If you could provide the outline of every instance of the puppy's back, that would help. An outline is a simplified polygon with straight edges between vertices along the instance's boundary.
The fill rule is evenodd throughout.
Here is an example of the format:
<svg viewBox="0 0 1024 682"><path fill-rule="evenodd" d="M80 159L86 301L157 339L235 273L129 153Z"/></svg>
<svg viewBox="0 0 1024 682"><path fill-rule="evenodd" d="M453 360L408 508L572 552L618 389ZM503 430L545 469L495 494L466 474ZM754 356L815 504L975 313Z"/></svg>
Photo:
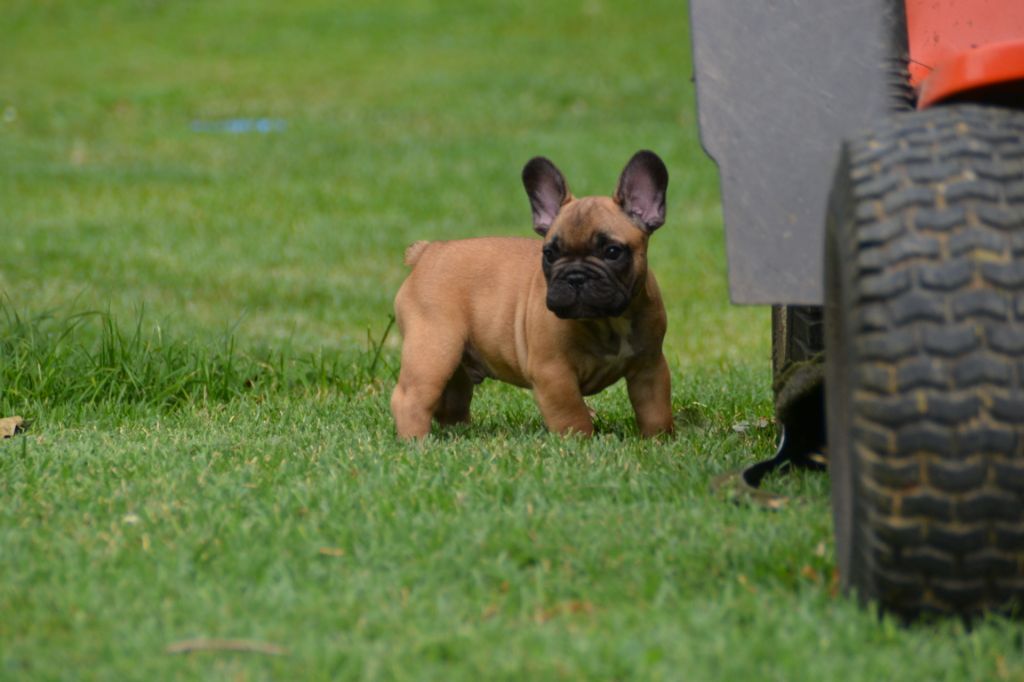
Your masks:
<svg viewBox="0 0 1024 682"><path fill-rule="evenodd" d="M459 240L416 242L407 249L405 259L413 268L400 288L395 301L396 309L404 307L411 311L417 309L429 315L501 317L509 313L504 308L515 303L518 296L507 292L522 292L531 286L532 280L540 271L542 240L531 238L503 237L483 237ZM507 295L495 295L503 291Z"/></svg>
<svg viewBox="0 0 1024 682"><path fill-rule="evenodd" d="M481 285L499 278L522 276L527 279L539 267L543 241L539 239L512 237L483 237L445 241L416 241L407 248L404 255L404 262L414 270L409 277L426 282L438 277L438 285L450 287L473 280L481 280Z"/></svg>

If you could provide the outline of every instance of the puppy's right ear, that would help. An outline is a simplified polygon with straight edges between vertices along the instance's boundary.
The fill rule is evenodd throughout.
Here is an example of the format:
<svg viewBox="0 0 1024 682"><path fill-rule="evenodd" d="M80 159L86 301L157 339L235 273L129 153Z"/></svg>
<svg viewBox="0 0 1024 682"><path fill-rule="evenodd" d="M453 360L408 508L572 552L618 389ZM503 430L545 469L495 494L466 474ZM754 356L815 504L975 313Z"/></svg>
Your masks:
<svg viewBox="0 0 1024 682"><path fill-rule="evenodd" d="M571 199L565 179L555 165L545 157L534 157L523 167L522 180L530 201L535 231L542 236L547 233L561 207Z"/></svg>

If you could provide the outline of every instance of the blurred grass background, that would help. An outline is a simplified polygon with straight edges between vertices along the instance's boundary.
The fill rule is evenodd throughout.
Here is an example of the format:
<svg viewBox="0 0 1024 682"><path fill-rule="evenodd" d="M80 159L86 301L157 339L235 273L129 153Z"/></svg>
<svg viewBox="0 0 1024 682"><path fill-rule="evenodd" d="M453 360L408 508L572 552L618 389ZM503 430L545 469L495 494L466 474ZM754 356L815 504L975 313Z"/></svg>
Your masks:
<svg viewBox="0 0 1024 682"><path fill-rule="evenodd" d="M671 171L669 222L653 242L653 265L670 296L670 356L683 363L765 358L767 313L727 307L716 177L697 142L684 9L670 4L633 10L600 0L551 4L256 2L181 2L17 2L6 10L9 19L0 71L3 109L0 198L7 244L0 256L0 284L17 309L46 309L69 302L125 314L144 302L151 317L192 333L223 330L241 320L239 338L278 344L350 349L364 343L367 329L382 329L402 272L401 251L412 239L532 233L518 171L530 156L543 153L559 163L576 194L609 193L626 159L638 148L651 147L664 157ZM236 135L194 132L192 123L270 117L288 125L281 133ZM694 323L713 334L693 334Z"/></svg>

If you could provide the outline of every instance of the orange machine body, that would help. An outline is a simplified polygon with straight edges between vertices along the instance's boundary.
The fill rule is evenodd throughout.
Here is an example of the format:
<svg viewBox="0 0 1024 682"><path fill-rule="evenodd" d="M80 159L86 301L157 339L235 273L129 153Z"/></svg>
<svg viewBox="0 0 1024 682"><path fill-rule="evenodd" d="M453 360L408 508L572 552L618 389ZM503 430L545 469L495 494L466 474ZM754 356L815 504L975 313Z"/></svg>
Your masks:
<svg viewBox="0 0 1024 682"><path fill-rule="evenodd" d="M918 108L924 108L946 100L967 97L994 89L1001 93L1019 92L1024 107L1024 0L906 0L911 82L918 92Z"/></svg>

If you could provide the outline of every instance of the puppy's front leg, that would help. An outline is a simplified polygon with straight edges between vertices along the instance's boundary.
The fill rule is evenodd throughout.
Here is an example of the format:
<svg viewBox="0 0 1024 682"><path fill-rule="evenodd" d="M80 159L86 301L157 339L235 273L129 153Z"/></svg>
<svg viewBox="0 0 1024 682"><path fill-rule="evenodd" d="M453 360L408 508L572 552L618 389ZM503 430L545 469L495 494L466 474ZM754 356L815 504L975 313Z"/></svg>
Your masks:
<svg viewBox="0 0 1024 682"><path fill-rule="evenodd" d="M533 393L547 427L550 431L562 434L576 433L584 435L592 435L594 430L590 412L583 399L578 380L570 368L553 364L544 367L533 373Z"/></svg>
<svg viewBox="0 0 1024 682"><path fill-rule="evenodd" d="M673 420L671 406L670 372L663 354L659 353L653 361L640 365L626 376L629 399L634 409L639 429L643 436L652 436L673 431Z"/></svg>

